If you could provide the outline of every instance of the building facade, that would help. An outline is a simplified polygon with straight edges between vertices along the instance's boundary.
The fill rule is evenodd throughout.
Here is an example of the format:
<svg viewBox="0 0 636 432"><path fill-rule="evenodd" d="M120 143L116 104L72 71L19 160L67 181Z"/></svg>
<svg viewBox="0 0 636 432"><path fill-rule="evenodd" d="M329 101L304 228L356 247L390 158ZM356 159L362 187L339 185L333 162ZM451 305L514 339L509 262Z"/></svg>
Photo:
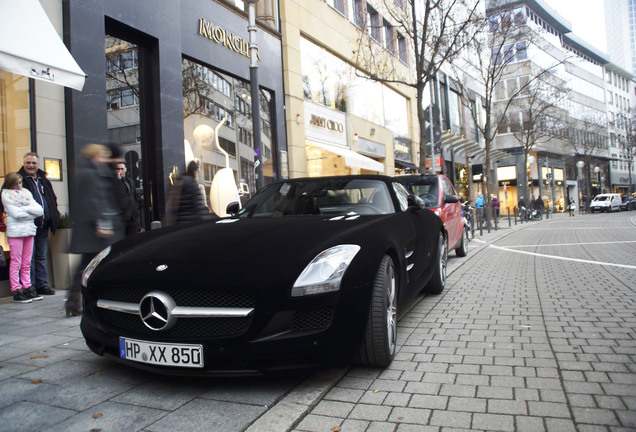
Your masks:
<svg viewBox="0 0 636 432"><path fill-rule="evenodd" d="M115 143L121 146L128 170L135 182L143 229L150 229L152 222L163 220L174 175L184 172L187 161L197 159L201 166L199 182L205 186L207 196L213 175L221 168L230 167L237 183L245 183L246 192L255 192L254 166L253 105L260 110L264 183L288 176L281 43L278 21L278 3L274 0L260 0L257 6L258 22L257 40L260 51L258 66L260 100L254 105L250 98L250 60L248 51L247 6L243 1L173 0L144 0L133 2L122 0L42 0L45 11L76 61L86 74L83 90L77 91L0 71L2 111L4 173L19 170L25 152L37 151L49 169L62 213L73 214L74 203L83 198L75 196L73 186L76 165L82 147L88 143Z"/></svg>
<svg viewBox="0 0 636 432"><path fill-rule="evenodd" d="M540 197L554 211L564 211L566 202L571 198L580 203L589 201L590 197L609 188L610 162L604 67L608 62L607 56L572 33L570 23L541 0L513 1L491 2L494 6L489 12L491 19L510 19L511 25L518 27L520 38L502 57L502 61L509 64L505 78L501 80L498 101L501 106L509 106L508 121L499 129L496 141L496 149L506 149L517 155L500 161L498 172L500 200L507 202L507 206L515 205L518 197L527 193L529 199ZM524 142L518 138L535 128L537 139ZM596 179L605 179L603 187ZM520 57L519 42L524 46ZM538 118L534 118L537 112L542 113ZM517 99L510 105L511 98Z"/></svg>
<svg viewBox="0 0 636 432"><path fill-rule="evenodd" d="M285 0L280 2L280 9L283 55L290 177L369 173L393 174L398 170L417 164L417 133L415 97L412 88L397 84L385 84L369 79L368 72L355 60L360 45L369 39L382 57L403 73L409 73L410 62L409 45L402 34L390 25L391 14L383 8L383 1L335 0L319 1Z"/></svg>

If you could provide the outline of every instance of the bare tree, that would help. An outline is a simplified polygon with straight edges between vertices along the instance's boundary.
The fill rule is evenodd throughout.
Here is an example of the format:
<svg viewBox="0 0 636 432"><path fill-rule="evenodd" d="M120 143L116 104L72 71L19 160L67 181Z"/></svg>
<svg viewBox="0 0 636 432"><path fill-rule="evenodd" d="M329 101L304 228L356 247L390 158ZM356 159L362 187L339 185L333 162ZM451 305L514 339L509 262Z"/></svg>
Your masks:
<svg viewBox="0 0 636 432"><path fill-rule="evenodd" d="M363 30L357 43L354 60L359 69L365 71L365 77L381 82L402 84L414 88L416 92L417 112L419 127L420 159L420 172L425 172L426 136L426 125L431 119L425 115L425 109L423 105L425 88L434 79L443 66L453 61L474 36L476 30L475 21L478 17L477 9L481 0L382 0L383 11L387 12L390 21L381 18L379 14L368 6L366 10L356 11L355 23ZM387 50L398 58L387 55Z"/></svg>
<svg viewBox="0 0 636 432"><path fill-rule="evenodd" d="M492 179L490 174L491 156L495 139L500 132L509 128L511 110L524 102L516 100L526 97L535 89L538 104L540 98L545 96L542 83L549 83L557 68L566 61L567 55L542 69L528 58L528 49L533 45L541 49L545 49L544 29L534 29L529 24L524 7L519 6L512 9L506 6L509 2L498 0L489 0L487 4L486 14L481 17L479 31L466 50L462 54L461 60L452 64L456 80L460 84L463 103L468 107L475 106L475 92L480 95L482 109L470 109L472 120L484 143L485 156L484 169L485 196L490 198L489 183ZM533 131L539 133L537 128L533 127ZM549 109L549 102L544 108ZM526 145L530 145L530 141L526 141ZM507 81L515 84L508 85ZM525 138L532 138L532 134Z"/></svg>
<svg viewBox="0 0 636 432"><path fill-rule="evenodd" d="M626 135L625 140L619 143L619 155L626 163L628 168L629 190L630 195L634 193L632 178L632 169L634 165L634 160L636 157L636 111L634 108L630 108L628 114L628 118L626 119L625 128Z"/></svg>
<svg viewBox="0 0 636 432"><path fill-rule="evenodd" d="M539 74L537 78L529 81L520 91L509 107L508 122L501 125L500 129L506 125L524 152L523 168L527 166L529 153L539 144L552 139L565 139L563 118L567 118L567 112L564 107L564 102L569 93L564 81L551 74ZM532 194L528 187L527 169L522 169L522 184L525 190L525 196L528 197Z"/></svg>
<svg viewBox="0 0 636 432"><path fill-rule="evenodd" d="M583 192L585 196L586 210L592 193L592 166L595 159L608 150L607 135L606 137L607 126L605 117L601 115L593 115L589 114L580 119L571 118L566 122L568 123L567 132L568 130L567 141L574 155L585 163L584 168L584 181L585 187Z"/></svg>

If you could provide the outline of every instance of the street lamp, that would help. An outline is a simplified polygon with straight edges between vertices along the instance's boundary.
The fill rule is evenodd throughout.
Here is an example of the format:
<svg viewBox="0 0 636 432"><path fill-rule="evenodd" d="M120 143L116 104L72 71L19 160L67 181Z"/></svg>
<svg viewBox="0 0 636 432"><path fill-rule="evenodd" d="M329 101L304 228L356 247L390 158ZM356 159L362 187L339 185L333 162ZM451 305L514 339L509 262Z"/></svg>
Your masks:
<svg viewBox="0 0 636 432"><path fill-rule="evenodd" d="M593 171L597 176L597 188L599 192L599 194L601 193L600 186L600 174L599 176L600 170L601 170L599 166L595 166L593 169Z"/></svg>
<svg viewBox="0 0 636 432"><path fill-rule="evenodd" d="M577 169L578 167L577 174L578 196L579 210L581 210L582 199L583 189L582 185L583 183L581 180L582 170L585 165L585 161L580 160L576 163Z"/></svg>
<svg viewBox="0 0 636 432"><path fill-rule="evenodd" d="M264 184L263 179L263 167L262 150L261 129L260 106L260 98L258 74L258 47L256 41L256 32L255 5L259 0L245 0L248 4L248 28L249 42L250 64L250 84L251 90L252 112L254 152L254 161L256 184L256 191L261 190Z"/></svg>

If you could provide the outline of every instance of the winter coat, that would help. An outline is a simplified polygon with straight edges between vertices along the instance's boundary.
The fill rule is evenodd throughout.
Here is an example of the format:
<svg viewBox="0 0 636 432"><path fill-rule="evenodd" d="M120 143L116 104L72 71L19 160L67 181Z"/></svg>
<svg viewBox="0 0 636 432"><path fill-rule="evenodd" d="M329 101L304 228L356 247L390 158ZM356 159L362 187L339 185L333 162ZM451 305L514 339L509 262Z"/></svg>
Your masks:
<svg viewBox="0 0 636 432"><path fill-rule="evenodd" d="M43 208L34 199L30 192L23 188L21 189L6 189L2 190L1 198L5 213L7 226L6 235L11 238L35 236L36 232L35 219L43 215Z"/></svg>
<svg viewBox="0 0 636 432"><path fill-rule="evenodd" d="M475 207L478 208L483 208L485 201L482 195L479 195L476 199L475 203Z"/></svg>
<svg viewBox="0 0 636 432"><path fill-rule="evenodd" d="M126 223L130 221L139 221L139 212L136 200L134 182L129 177L125 176L123 179L113 178L114 185L117 197L118 204L122 213L122 220Z"/></svg>
<svg viewBox="0 0 636 432"><path fill-rule="evenodd" d="M500 202L497 197L493 197L492 200L492 207L495 209L499 209L500 207Z"/></svg>
<svg viewBox="0 0 636 432"><path fill-rule="evenodd" d="M184 175L182 179L179 202L176 214L176 223L194 221L208 218L210 214L208 209L204 202L201 191L197 182L192 176Z"/></svg>
<svg viewBox="0 0 636 432"><path fill-rule="evenodd" d="M43 193L47 208L44 209L45 215L38 217L35 221L35 225L39 228L43 227L44 216L48 214L48 226L52 234L54 234L59 225L60 215L58 208L57 198L51 183L46 176L46 172L38 168L37 175L43 188ZM38 201L36 193L35 184L32 179L27 179L28 175L23 167L17 172L23 177L22 186L30 191L36 201Z"/></svg>
<svg viewBox="0 0 636 432"><path fill-rule="evenodd" d="M123 221L117 201L113 183L113 172L107 167L100 167L88 158L82 158L77 165L75 184L76 188L74 198L75 206L73 210L73 232L70 247L70 253L96 253L124 237ZM97 228L112 230L114 235L106 238L98 237L96 233Z"/></svg>

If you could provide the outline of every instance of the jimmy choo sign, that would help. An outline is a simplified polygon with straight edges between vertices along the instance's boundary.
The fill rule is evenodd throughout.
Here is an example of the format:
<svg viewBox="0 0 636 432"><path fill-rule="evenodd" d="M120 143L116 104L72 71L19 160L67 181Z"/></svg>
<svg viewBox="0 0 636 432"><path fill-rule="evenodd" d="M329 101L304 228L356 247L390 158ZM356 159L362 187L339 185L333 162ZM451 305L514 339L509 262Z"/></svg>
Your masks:
<svg viewBox="0 0 636 432"><path fill-rule="evenodd" d="M343 124L333 120L318 116L319 115L312 114L310 120L310 124L314 126L320 127L334 132L341 133L345 130Z"/></svg>
<svg viewBox="0 0 636 432"><path fill-rule="evenodd" d="M203 18L199 18L199 35L200 35L226 47L233 51L249 58L249 42L239 37L218 26L214 26L212 23L208 22Z"/></svg>

